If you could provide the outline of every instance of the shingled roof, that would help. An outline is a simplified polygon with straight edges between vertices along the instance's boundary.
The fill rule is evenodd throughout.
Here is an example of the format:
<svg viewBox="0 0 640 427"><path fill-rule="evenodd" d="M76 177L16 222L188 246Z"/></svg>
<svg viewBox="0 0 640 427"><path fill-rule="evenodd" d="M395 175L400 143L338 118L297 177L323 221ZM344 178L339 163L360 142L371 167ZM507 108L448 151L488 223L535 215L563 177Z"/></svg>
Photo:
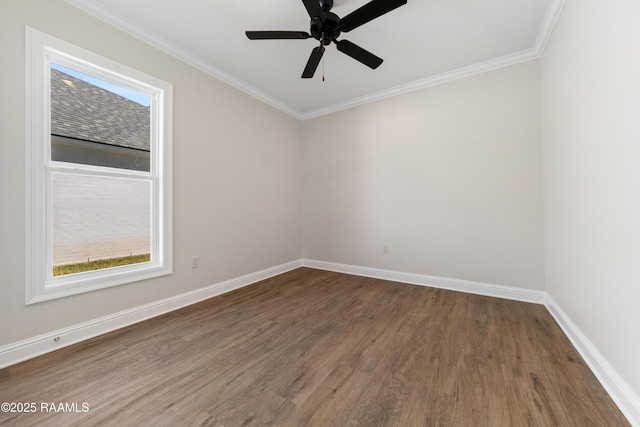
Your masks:
<svg viewBox="0 0 640 427"><path fill-rule="evenodd" d="M150 150L150 108L142 105L57 70L51 68L51 134L76 139L146 151Z"/></svg>

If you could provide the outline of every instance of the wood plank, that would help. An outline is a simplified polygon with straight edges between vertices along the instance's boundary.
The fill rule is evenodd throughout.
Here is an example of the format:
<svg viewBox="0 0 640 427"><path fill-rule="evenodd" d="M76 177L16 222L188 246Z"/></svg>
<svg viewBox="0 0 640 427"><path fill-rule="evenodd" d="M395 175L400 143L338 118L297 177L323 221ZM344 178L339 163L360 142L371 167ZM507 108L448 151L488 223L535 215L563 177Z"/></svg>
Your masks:
<svg viewBox="0 0 640 427"><path fill-rule="evenodd" d="M625 426L629 425L573 347L543 306L303 268L5 369L0 370L0 402L88 402L88 413L0 413L0 425L100 425L326 426L429 426L472 425L511 426Z"/></svg>

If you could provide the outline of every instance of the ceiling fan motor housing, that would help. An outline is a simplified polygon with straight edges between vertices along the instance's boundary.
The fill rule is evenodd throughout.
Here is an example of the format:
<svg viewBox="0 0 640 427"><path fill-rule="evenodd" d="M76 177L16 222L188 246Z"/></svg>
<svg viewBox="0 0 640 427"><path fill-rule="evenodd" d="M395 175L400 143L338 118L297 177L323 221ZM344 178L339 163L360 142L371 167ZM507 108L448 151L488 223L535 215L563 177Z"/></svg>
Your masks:
<svg viewBox="0 0 640 427"><path fill-rule="evenodd" d="M327 12L330 11L333 6L333 0L319 0L319 2L323 11Z"/></svg>
<svg viewBox="0 0 640 427"><path fill-rule="evenodd" d="M341 32L337 28L340 18L335 14L331 12L325 12L325 19L323 23L318 16L311 20L311 25L310 32L313 37L318 40L322 40L324 45L329 45L334 40L338 38Z"/></svg>

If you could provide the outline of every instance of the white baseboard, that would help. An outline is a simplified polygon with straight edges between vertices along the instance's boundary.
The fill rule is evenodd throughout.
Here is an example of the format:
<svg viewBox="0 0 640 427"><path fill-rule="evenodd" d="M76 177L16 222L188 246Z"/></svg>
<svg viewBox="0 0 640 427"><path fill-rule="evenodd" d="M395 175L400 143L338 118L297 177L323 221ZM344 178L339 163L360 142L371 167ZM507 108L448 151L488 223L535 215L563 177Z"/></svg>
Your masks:
<svg viewBox="0 0 640 427"><path fill-rule="evenodd" d="M426 286L532 303L543 304L551 314L602 385L631 424L635 427L640 427L640 399L599 352L596 348L559 306L546 292L446 278L394 271L314 260L302 259L302 266L324 270L375 278L411 284Z"/></svg>
<svg viewBox="0 0 640 427"><path fill-rule="evenodd" d="M399 282L538 304L544 304L559 325L608 393L633 426L640 427L640 399L552 298L546 292L491 284L366 267L305 259L301 259L242 276L169 298L37 336L32 338L0 347L0 369L38 356L160 315L252 284L303 266L311 268Z"/></svg>
<svg viewBox="0 0 640 427"><path fill-rule="evenodd" d="M324 270L332 271L405 283L463 292L538 304L544 304L546 292L542 291L476 282L396 271L328 262L315 260L303 259L302 266Z"/></svg>
<svg viewBox="0 0 640 427"><path fill-rule="evenodd" d="M640 398L627 384L601 354L593 344L582 332L556 302L547 293L545 304L546 307L551 314L602 385L631 424L633 426L640 427Z"/></svg>
<svg viewBox="0 0 640 427"><path fill-rule="evenodd" d="M0 347L0 368L12 365L67 346L167 313L257 282L297 268L301 266L301 260L294 261L235 278L182 294L85 322Z"/></svg>

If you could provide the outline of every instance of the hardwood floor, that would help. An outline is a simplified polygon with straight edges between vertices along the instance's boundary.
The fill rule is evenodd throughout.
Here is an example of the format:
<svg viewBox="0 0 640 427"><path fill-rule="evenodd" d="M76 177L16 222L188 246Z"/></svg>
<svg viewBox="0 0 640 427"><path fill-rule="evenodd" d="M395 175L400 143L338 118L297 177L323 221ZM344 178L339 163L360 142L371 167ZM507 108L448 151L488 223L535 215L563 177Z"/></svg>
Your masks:
<svg viewBox="0 0 640 427"><path fill-rule="evenodd" d="M44 403L78 403L78 413L0 413L0 425L48 425L180 426L187 425L236 426L619 426L629 425L543 306L302 268L211 300L0 370L0 402ZM88 412L82 412L82 402L88 402Z"/></svg>

